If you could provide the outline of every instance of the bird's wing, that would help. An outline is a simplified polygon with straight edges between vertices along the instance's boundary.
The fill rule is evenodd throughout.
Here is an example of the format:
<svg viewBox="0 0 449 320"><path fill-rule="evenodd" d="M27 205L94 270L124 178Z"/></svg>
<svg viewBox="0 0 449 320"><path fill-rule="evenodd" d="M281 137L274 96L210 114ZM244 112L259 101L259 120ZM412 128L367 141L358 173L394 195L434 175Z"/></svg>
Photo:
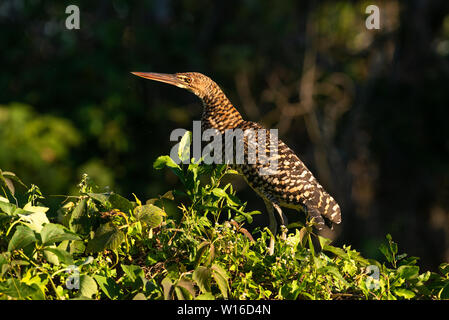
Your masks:
<svg viewBox="0 0 449 320"><path fill-rule="evenodd" d="M241 127L244 129L265 130L266 142L265 153L267 157L263 160L268 160L264 165L259 162L252 164L245 164L241 169L251 186L256 189L272 195L282 204L287 206L304 205L307 209L310 216L314 218L318 228L322 225L324 226L324 217L337 224L341 222L341 212L338 203L324 189L306 166L292 150L284 143L279 139L277 139L277 150L270 143L270 132L255 122L247 122ZM250 149L251 141L245 138L245 148L246 153ZM263 158L261 150L257 150L257 159Z"/></svg>

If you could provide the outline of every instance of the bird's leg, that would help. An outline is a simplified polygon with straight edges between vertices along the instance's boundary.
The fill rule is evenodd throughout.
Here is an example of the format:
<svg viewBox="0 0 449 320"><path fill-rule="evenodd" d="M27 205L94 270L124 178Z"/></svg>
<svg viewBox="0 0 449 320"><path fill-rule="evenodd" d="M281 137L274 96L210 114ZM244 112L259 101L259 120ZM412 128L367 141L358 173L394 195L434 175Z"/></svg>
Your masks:
<svg viewBox="0 0 449 320"><path fill-rule="evenodd" d="M287 218L279 205L276 200L270 200L271 197L265 197L264 200L267 210L269 214L269 228L273 235L270 240L269 253L272 256L274 252L274 246L275 236L277 232L277 223L276 218L274 213L275 209L279 216L281 224L281 231L282 229L281 238L282 240L286 240L287 229L286 226L287 222Z"/></svg>
<svg viewBox="0 0 449 320"><path fill-rule="evenodd" d="M280 207L276 202L272 202L273 207L275 208L280 218L281 226L281 238L282 240L286 240L286 235L288 230L286 226L288 222L287 223L287 218Z"/></svg>
<svg viewBox="0 0 449 320"><path fill-rule="evenodd" d="M270 239L270 244L268 249L269 255L273 255L274 253L274 246L275 238L277 227L277 222L274 213L274 207L271 201L267 199L264 199L265 204L269 215L269 230L271 231L272 235Z"/></svg>

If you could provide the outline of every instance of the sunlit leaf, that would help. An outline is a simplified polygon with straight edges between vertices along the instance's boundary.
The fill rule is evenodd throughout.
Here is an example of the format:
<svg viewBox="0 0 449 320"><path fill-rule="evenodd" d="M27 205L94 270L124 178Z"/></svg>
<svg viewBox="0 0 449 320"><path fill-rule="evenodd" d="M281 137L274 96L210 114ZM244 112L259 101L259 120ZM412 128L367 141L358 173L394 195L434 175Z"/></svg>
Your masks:
<svg viewBox="0 0 449 320"><path fill-rule="evenodd" d="M180 279L176 284L176 288L174 289L180 289L180 291L176 290L178 297L178 299L192 299L195 295L195 290L192 281L185 279ZM182 293L182 296L179 295L179 293Z"/></svg>
<svg viewBox="0 0 449 320"><path fill-rule="evenodd" d="M67 265L69 265L73 264L73 259L72 255L68 252L64 250L57 248L47 247L44 249L44 253L47 252L49 252L53 254L57 257L58 261L63 263Z"/></svg>
<svg viewBox="0 0 449 320"><path fill-rule="evenodd" d="M189 160L190 160L190 147L192 138L192 134L190 131L186 131L186 132L181 139L179 143L178 150L178 156L179 158L183 163Z"/></svg>
<svg viewBox="0 0 449 320"><path fill-rule="evenodd" d="M98 284L101 290L105 293L108 298L112 300L116 299L120 297L120 287L112 278L99 275L93 275L94 278Z"/></svg>
<svg viewBox="0 0 449 320"><path fill-rule="evenodd" d="M194 271L192 275L192 278L196 283L200 289L202 293L206 293L211 291L210 283L211 279L211 269L207 267L202 266L198 266Z"/></svg>
<svg viewBox="0 0 449 320"><path fill-rule="evenodd" d="M415 297L415 293L413 291L403 288L397 288L399 289L395 289L394 292L397 296L402 297L406 299L413 299L411 298Z"/></svg>
<svg viewBox="0 0 449 320"><path fill-rule="evenodd" d="M134 300L147 300L144 294L142 293L138 293L131 299Z"/></svg>
<svg viewBox="0 0 449 320"><path fill-rule="evenodd" d="M156 159L157 160L153 163L153 167L156 169L161 169L165 167L166 166L173 168L179 168L179 166L168 156L161 156Z"/></svg>
<svg viewBox="0 0 449 320"><path fill-rule="evenodd" d="M121 267L127 277L127 280L131 283L133 283L134 287L137 288L143 286L146 282L147 281L145 277L144 273L141 267L136 265L129 265L121 264Z"/></svg>
<svg viewBox="0 0 449 320"><path fill-rule="evenodd" d="M164 295L164 299L166 300L170 300L172 299L171 295L172 295L173 284L170 278L166 277L162 280L161 284L163 288Z"/></svg>
<svg viewBox="0 0 449 320"><path fill-rule="evenodd" d="M449 282L440 290L439 295L440 299L449 299Z"/></svg>
<svg viewBox="0 0 449 320"><path fill-rule="evenodd" d="M418 277L419 272L419 268L418 266L414 266L404 265L405 266L400 266L397 270L397 271L400 276L401 277L407 280L410 280Z"/></svg>
<svg viewBox="0 0 449 320"><path fill-rule="evenodd" d="M201 294L196 297L195 296L195 300L215 300L215 296L211 293L210 292L206 292Z"/></svg>
<svg viewBox="0 0 449 320"><path fill-rule="evenodd" d="M117 209L121 211L122 212L129 213L133 208L133 206L131 202L127 199L123 197L118 194L114 193L112 193L109 198L109 202L110 202L113 208L113 209Z"/></svg>
<svg viewBox="0 0 449 320"><path fill-rule="evenodd" d="M43 245L47 245L52 244L56 242L60 242L66 240L80 240L79 236L67 230L61 225L50 223L46 223L48 224L45 224L40 233L41 237L41 240Z"/></svg>
<svg viewBox="0 0 449 320"><path fill-rule="evenodd" d="M28 227L23 225L18 225L15 232L8 244L8 251L12 251L17 249L21 249L26 247L31 244L37 241L36 235L34 231Z"/></svg>
<svg viewBox="0 0 449 320"><path fill-rule="evenodd" d="M147 204L145 205L136 207L133 212L134 215L138 221L141 221L145 223L152 228L154 228L158 226L162 223L163 219L163 217L167 215L166 214L162 209L152 204Z"/></svg>
<svg viewBox="0 0 449 320"><path fill-rule="evenodd" d="M21 185L26 188L28 188L22 181L20 178L18 178L16 174L12 172L6 171L1 171L0 169L0 175L1 175L6 178L6 177L12 180L17 182Z"/></svg>
<svg viewBox="0 0 449 320"><path fill-rule="evenodd" d="M46 215L45 212L36 211L28 214L18 214L21 218L21 220L25 222L31 229L39 233L40 233L42 229L44 224L48 224L49 220Z"/></svg>
<svg viewBox="0 0 449 320"><path fill-rule="evenodd" d="M86 250L88 252L99 252L105 250L105 249L116 250L124 240L125 236L123 232L116 227L112 222L107 222L109 223L102 224L96 231L93 239L88 242Z"/></svg>
<svg viewBox="0 0 449 320"><path fill-rule="evenodd" d="M91 198L95 200L96 200L104 205L107 205L107 203L109 200L111 193L88 193L87 195Z"/></svg>
<svg viewBox="0 0 449 320"><path fill-rule="evenodd" d="M92 298L92 296L96 294L98 290L97 284L93 278L87 275L81 275L80 278L80 295L85 297Z"/></svg>
<svg viewBox="0 0 449 320"><path fill-rule="evenodd" d="M37 206L33 206L30 202L26 204L23 209L30 212L38 212L45 213L50 209L47 207Z"/></svg>
<svg viewBox="0 0 449 320"><path fill-rule="evenodd" d="M17 279L10 278L5 281L0 282L0 293L1 293L12 298L19 299L24 299L35 294L39 294L40 290L38 286L34 284L32 285L28 285L24 283Z"/></svg>
<svg viewBox="0 0 449 320"><path fill-rule="evenodd" d="M79 232L81 231L83 227L83 223L82 218L84 214L86 206L87 200L87 198L82 198L84 199L81 199L73 210L70 217L69 222L69 227L71 231L75 232Z"/></svg>
<svg viewBox="0 0 449 320"><path fill-rule="evenodd" d="M212 276L216 282L224 298L226 299L228 298L229 286L228 280L229 276L228 276L226 271L220 266L217 264L213 264L211 267L212 272Z"/></svg>

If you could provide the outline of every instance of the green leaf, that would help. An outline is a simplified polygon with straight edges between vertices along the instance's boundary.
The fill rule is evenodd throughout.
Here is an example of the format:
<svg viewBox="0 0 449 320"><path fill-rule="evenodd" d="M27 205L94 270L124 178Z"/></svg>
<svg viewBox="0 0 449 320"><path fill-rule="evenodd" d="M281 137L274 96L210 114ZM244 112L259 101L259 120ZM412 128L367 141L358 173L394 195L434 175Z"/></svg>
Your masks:
<svg viewBox="0 0 449 320"><path fill-rule="evenodd" d="M86 247L83 241L81 240L74 240L73 242L72 240L69 246L69 252L72 254L80 254L84 252L86 248Z"/></svg>
<svg viewBox="0 0 449 320"><path fill-rule="evenodd" d="M215 299L214 295L210 292L205 292L207 293L203 293L199 295L194 299L196 300L215 300Z"/></svg>
<svg viewBox="0 0 449 320"><path fill-rule="evenodd" d="M93 239L88 242L86 252L99 252L105 250L105 249L116 250L124 240L125 236L123 232L118 229L112 222L108 222L108 223L100 225L100 226L96 231Z"/></svg>
<svg viewBox="0 0 449 320"><path fill-rule="evenodd" d="M161 169L165 167L165 166L173 168L177 168L180 169L179 165L176 164L170 157L166 155L167 156L159 156L153 164L154 169Z"/></svg>
<svg viewBox="0 0 449 320"><path fill-rule="evenodd" d="M449 275L449 263L443 263L439 265L439 270L442 274L443 275Z"/></svg>
<svg viewBox="0 0 449 320"><path fill-rule="evenodd" d="M440 291L438 295L440 299L449 299L449 281Z"/></svg>
<svg viewBox="0 0 449 320"><path fill-rule="evenodd" d="M97 282L100 288L106 295L109 299L114 300L118 299L120 296L120 288L117 284L112 278L99 275L94 275L93 277Z"/></svg>
<svg viewBox="0 0 449 320"><path fill-rule="evenodd" d="M206 251L206 250L210 244L210 242L208 241L204 241L198 245L196 249L196 253L194 261L194 264L195 266L198 265L201 259L201 258Z"/></svg>
<svg viewBox="0 0 449 320"><path fill-rule="evenodd" d="M0 211L1 211L9 215L13 215L15 211L17 208L18 207L13 204L8 202L6 202L2 200L6 198L2 198L2 199L0 202Z"/></svg>
<svg viewBox="0 0 449 320"><path fill-rule="evenodd" d="M228 208L236 212L242 216L249 222L247 223L251 223L253 222L253 218L252 215L256 214L260 214L260 212L258 211L253 211L248 213L241 210L235 207L229 206L225 206ZM238 215L235 219L238 223L243 222L243 218L240 218Z"/></svg>
<svg viewBox="0 0 449 320"><path fill-rule="evenodd" d="M8 251L12 251L18 249L22 249L33 243L37 241L36 235L34 231L27 226L21 225L17 226L16 230L10 241L8 245Z"/></svg>
<svg viewBox="0 0 449 320"><path fill-rule="evenodd" d="M60 264L60 260L59 260L57 255L49 251L45 250L43 250L43 254L44 256L46 261L54 265L58 265ZM53 245L52 247L54 247Z"/></svg>
<svg viewBox="0 0 449 320"><path fill-rule="evenodd" d="M178 156L180 160L184 163L189 160L190 160L190 147L192 138L192 134L190 131L186 131L181 140L178 147Z"/></svg>
<svg viewBox="0 0 449 320"><path fill-rule="evenodd" d="M419 268L418 266L414 266L404 265L405 266L400 266L397 270L398 273L400 277L406 280L409 280L417 278L419 274Z"/></svg>
<svg viewBox="0 0 449 320"><path fill-rule="evenodd" d="M147 300L144 294L142 293L138 293L131 299L134 300Z"/></svg>
<svg viewBox="0 0 449 320"><path fill-rule="evenodd" d="M78 203L72 212L69 221L69 226L70 230L74 232L78 232L82 231L83 227L83 220L82 218L86 207L87 199L88 198L82 198Z"/></svg>
<svg viewBox="0 0 449 320"><path fill-rule="evenodd" d="M386 237L389 243L390 249L392 253L396 255L398 251L397 244L392 240L392 236L389 234L387 234Z"/></svg>
<svg viewBox="0 0 449 320"><path fill-rule="evenodd" d="M97 293L98 289L98 288L97 284L93 278L87 275L81 275L80 278L80 296L86 297L90 298Z"/></svg>
<svg viewBox="0 0 449 320"><path fill-rule="evenodd" d="M0 282L0 293L4 294L12 298L19 299L24 299L28 297L36 294L40 294L40 289L36 284L28 285L18 280L19 279L10 278L5 281Z"/></svg>
<svg viewBox="0 0 449 320"><path fill-rule="evenodd" d="M158 170L163 168L166 166L170 168L171 168L172 172L179 178L184 185L186 184L184 174L180 166L175 163L169 156L161 156L156 159L156 160L153 165L154 168Z"/></svg>
<svg viewBox="0 0 449 320"><path fill-rule="evenodd" d="M412 291L407 289L401 288L397 288L399 289L395 289L394 292L397 296L402 297L406 299L413 299L411 298L415 297L415 293Z"/></svg>
<svg viewBox="0 0 449 320"><path fill-rule="evenodd" d="M88 193L87 195L91 198L101 203L105 208L110 209L117 209L121 211L127 213L134 208L132 202L120 195L116 193L112 192L107 192L109 193Z"/></svg>
<svg viewBox="0 0 449 320"><path fill-rule="evenodd" d="M32 213L21 208L19 208L15 205L11 203L9 203L8 199L1 197L0 200L0 212L4 212L5 213L9 216L16 216L20 214L27 215Z"/></svg>
<svg viewBox="0 0 449 320"><path fill-rule="evenodd" d="M45 224L40 233L41 237L41 240L43 245L47 245L52 244L56 242L60 242L66 240L80 240L79 236L69 231L64 227L61 225L50 223L46 223L48 224Z"/></svg>
<svg viewBox="0 0 449 320"><path fill-rule="evenodd" d="M192 275L192 279L196 282L202 293L206 293L211 291L210 283L211 279L211 269L203 266L198 266L194 271Z"/></svg>
<svg viewBox="0 0 449 320"><path fill-rule="evenodd" d="M147 281L145 277L144 273L141 267L137 265L129 265L121 264L121 267L127 277L127 280L134 285L134 288L137 288L143 286L146 282Z"/></svg>
<svg viewBox="0 0 449 320"><path fill-rule="evenodd" d="M180 279L176 284L175 289L178 299L187 300L191 300L195 295L195 290L192 281L185 279Z"/></svg>
<svg viewBox="0 0 449 320"><path fill-rule="evenodd" d="M147 204L145 205L136 207L133 212L133 213L135 217L138 221L141 221L147 224L152 228L154 228L158 226L162 223L163 219L163 216L167 216L166 215L165 211L158 207L152 204Z"/></svg>
<svg viewBox="0 0 449 320"><path fill-rule="evenodd" d="M430 277L433 274L429 271L428 271L424 273L423 273L418 276L418 280L423 283L424 282L428 281Z"/></svg>
<svg viewBox="0 0 449 320"><path fill-rule="evenodd" d="M8 265L8 261L11 256L11 253L9 252L4 252L0 253L0 277L4 276L3 275L3 272L1 272L2 268L4 265Z"/></svg>
<svg viewBox="0 0 449 320"><path fill-rule="evenodd" d="M110 198L109 196L109 201L114 209L117 209L121 211L121 212L128 213L133 209L133 204L127 199L115 193L111 193Z"/></svg>
<svg viewBox="0 0 449 320"><path fill-rule="evenodd" d="M396 255L398 251L398 249L397 245L392 239L391 235L387 233L386 238L388 242L389 243L382 243L379 248L379 249L385 257L389 263L390 263L394 266L396 266Z"/></svg>
<svg viewBox="0 0 449 320"><path fill-rule="evenodd" d="M28 202L24 207L23 209L30 212L38 212L45 213L50 209L47 207L37 206L33 206L31 202Z"/></svg>
<svg viewBox="0 0 449 320"><path fill-rule="evenodd" d="M220 198L225 198L230 205L235 206L240 206L242 205L240 200L235 196L227 193L226 191L222 189L217 187L212 190L212 193L216 196Z"/></svg>
<svg viewBox="0 0 449 320"><path fill-rule="evenodd" d="M0 175L4 177L4 178L8 177L8 178L17 182L23 186L25 188L29 188L21 181L22 180L18 178L15 173L7 171L1 171L0 169Z"/></svg>
<svg viewBox="0 0 449 320"><path fill-rule="evenodd" d="M73 259L72 255L68 252L64 250L57 248L47 247L44 249L44 253L47 252L49 252L53 254L57 257L59 262L61 262L67 265L72 265L73 263Z"/></svg>
<svg viewBox="0 0 449 320"><path fill-rule="evenodd" d="M212 271L212 276L216 282L224 298L227 299L228 297L229 286L228 279L229 278L226 272L222 267L217 264L213 264L211 267Z"/></svg>
<svg viewBox="0 0 449 320"><path fill-rule="evenodd" d="M14 197L15 194L15 188L13 182L8 178L2 177L2 179L4 183L10 192Z"/></svg>
<svg viewBox="0 0 449 320"><path fill-rule="evenodd" d="M319 244L320 242L320 247L323 248L329 245L332 241L333 240L320 236L318 236Z"/></svg>
<svg viewBox="0 0 449 320"><path fill-rule="evenodd" d="M223 189L219 188L214 188L212 191L212 193L216 196L220 198L227 198L227 194Z"/></svg>
<svg viewBox="0 0 449 320"><path fill-rule="evenodd" d="M340 272L336 267L332 266L325 266L318 269L318 272L324 275L329 274L333 275L336 279L338 279L345 287L350 286L348 282L344 279Z"/></svg>
<svg viewBox="0 0 449 320"><path fill-rule="evenodd" d="M15 192L15 188L13 182L14 181L18 182L20 184L26 188L28 187L12 172L4 171L0 170L0 182L4 182L2 183L7 187L11 194L12 195L14 196Z"/></svg>
<svg viewBox="0 0 449 320"><path fill-rule="evenodd" d="M44 224L46 224L50 222L47 217L45 213L46 212L41 212L37 211L29 214L17 214L19 215L21 220L25 222L27 226L31 227L30 228L38 233L40 233L42 229ZM42 208L40 207L34 207L37 208Z"/></svg>
<svg viewBox="0 0 449 320"><path fill-rule="evenodd" d="M163 199L174 200L174 195L172 190L168 191L163 195L160 197Z"/></svg>
<svg viewBox="0 0 449 320"><path fill-rule="evenodd" d="M162 281L161 284L163 288L164 295L164 299L167 300L172 300L172 294L173 284L170 278L169 277L165 277Z"/></svg>
<svg viewBox="0 0 449 320"><path fill-rule="evenodd" d="M10 266L9 266L8 262L11 256L11 253L7 252L2 252L4 253L0 253L0 278L2 278L5 273L9 270Z"/></svg>
<svg viewBox="0 0 449 320"><path fill-rule="evenodd" d="M104 205L107 206L111 193L88 193L87 195L91 198L98 201L99 202Z"/></svg>
<svg viewBox="0 0 449 320"><path fill-rule="evenodd" d="M242 206L242 204L239 198L234 195L230 194L227 194L227 199L229 204L230 203L231 205L238 206ZM259 212L257 211L252 211L255 212Z"/></svg>

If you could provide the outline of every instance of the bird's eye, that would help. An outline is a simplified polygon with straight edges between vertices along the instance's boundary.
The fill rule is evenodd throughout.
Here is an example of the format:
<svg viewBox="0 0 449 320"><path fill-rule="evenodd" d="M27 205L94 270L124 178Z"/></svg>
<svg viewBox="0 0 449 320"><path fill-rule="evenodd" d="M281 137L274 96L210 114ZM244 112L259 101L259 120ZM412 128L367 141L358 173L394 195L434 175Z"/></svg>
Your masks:
<svg viewBox="0 0 449 320"><path fill-rule="evenodd" d="M182 81L187 84L189 84L193 81L192 80L190 77L183 75L177 75L177 78L181 81Z"/></svg>

